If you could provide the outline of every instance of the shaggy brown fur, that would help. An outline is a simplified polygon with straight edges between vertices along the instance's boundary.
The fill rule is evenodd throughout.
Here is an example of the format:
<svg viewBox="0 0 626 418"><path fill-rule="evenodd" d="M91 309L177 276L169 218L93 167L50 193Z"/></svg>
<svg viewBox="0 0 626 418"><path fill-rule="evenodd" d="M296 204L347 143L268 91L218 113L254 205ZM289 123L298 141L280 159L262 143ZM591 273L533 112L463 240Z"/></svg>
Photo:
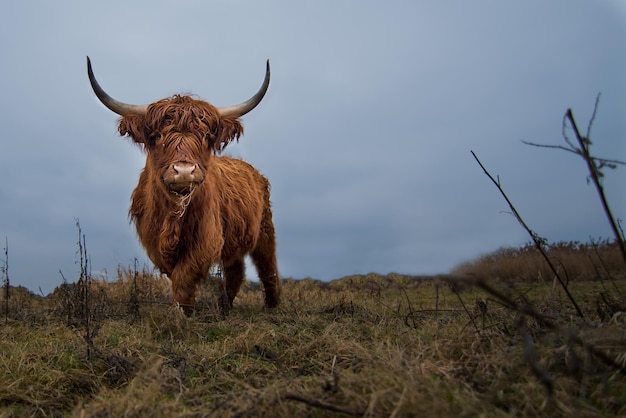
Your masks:
<svg viewBox="0 0 626 418"><path fill-rule="evenodd" d="M250 254L265 289L265 303L268 308L276 307L280 301L280 279L277 271L275 237L270 204L270 183L254 168L242 160L216 155L229 143L244 133L239 119L221 117L213 105L187 96L177 95L149 105L146 116L134 115L123 116L119 123L119 134L130 136L135 143L140 144L147 154L146 163L131 198L130 216L135 225L141 242L154 264L171 279L174 300L189 314L193 308L197 284L206 277L211 266L217 262L223 265L225 274L224 289L225 297L219 299L224 314L228 312L244 278L244 255ZM185 194L177 194L169 190L164 178L176 163L196 165L195 172L204 175L202 181Z"/></svg>

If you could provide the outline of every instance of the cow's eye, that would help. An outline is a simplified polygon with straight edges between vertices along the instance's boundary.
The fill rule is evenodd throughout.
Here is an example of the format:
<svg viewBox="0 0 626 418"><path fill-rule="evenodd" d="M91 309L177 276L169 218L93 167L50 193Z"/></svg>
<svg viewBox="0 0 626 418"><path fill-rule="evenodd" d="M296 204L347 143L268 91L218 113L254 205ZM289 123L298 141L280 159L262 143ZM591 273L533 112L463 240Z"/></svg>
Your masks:
<svg viewBox="0 0 626 418"><path fill-rule="evenodd" d="M154 146L161 137L161 135L160 133L155 131L155 132L150 133L148 137L149 141L150 146Z"/></svg>
<svg viewBox="0 0 626 418"><path fill-rule="evenodd" d="M204 140L206 141L209 148L212 148L215 142L215 134L210 133L206 133L204 136Z"/></svg>

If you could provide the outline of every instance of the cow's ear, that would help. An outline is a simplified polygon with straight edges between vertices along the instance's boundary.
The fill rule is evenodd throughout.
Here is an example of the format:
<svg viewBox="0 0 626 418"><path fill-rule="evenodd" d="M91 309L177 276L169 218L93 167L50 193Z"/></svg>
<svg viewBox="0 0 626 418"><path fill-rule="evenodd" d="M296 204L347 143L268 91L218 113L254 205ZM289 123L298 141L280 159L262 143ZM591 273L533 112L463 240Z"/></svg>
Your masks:
<svg viewBox="0 0 626 418"><path fill-rule="evenodd" d="M213 143L213 148L215 152L219 153L224 150L227 145L234 140L238 141L239 137L243 134L243 126L239 120L235 118L221 118L217 132L216 139Z"/></svg>
<svg viewBox="0 0 626 418"><path fill-rule="evenodd" d="M128 115L121 118L120 117L118 129L121 136L128 136L136 143L148 145L149 140L147 131L145 125L145 117L140 115Z"/></svg>

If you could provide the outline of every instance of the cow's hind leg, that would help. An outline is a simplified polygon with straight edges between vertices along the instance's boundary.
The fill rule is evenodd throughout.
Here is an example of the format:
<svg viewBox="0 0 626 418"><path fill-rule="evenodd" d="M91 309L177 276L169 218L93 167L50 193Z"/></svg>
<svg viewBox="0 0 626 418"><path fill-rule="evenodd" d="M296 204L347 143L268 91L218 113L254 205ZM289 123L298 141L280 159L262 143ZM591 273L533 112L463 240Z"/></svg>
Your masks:
<svg viewBox="0 0 626 418"><path fill-rule="evenodd" d="M281 281L277 269L276 250L275 235L274 228L271 216L271 210L267 209L261 225L261 229L256 247L250 254L264 288L265 296L265 305L271 309L279 305L281 292Z"/></svg>
<svg viewBox="0 0 626 418"><path fill-rule="evenodd" d="M228 265L224 265L224 276L223 291L220 300L220 307L224 315L228 314L228 313L232 307L234 299L240 288L245 276L245 266L243 258L232 260Z"/></svg>

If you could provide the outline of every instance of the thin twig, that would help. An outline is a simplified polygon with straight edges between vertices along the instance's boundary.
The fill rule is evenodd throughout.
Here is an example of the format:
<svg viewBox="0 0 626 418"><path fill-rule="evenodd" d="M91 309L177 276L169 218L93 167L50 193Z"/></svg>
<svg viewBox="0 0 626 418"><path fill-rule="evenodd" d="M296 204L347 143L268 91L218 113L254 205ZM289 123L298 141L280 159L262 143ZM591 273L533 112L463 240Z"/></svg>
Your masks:
<svg viewBox="0 0 626 418"><path fill-rule="evenodd" d="M411 319L414 312L410 299L407 292L405 288L404 287L400 290L402 290L404 294L407 301L409 311L405 316L405 320L404 318L405 323L408 327L412 327L409 324L409 319L411 316ZM413 318L413 327L411 328L417 328L416 323L415 325L415 321Z"/></svg>
<svg viewBox="0 0 626 418"><path fill-rule="evenodd" d="M582 156L581 152L576 148L572 149L561 145L556 145L540 144L529 141L522 140L521 142L525 144L541 148L547 148L558 149L573 153ZM594 161L600 162L600 164L605 165L626 165L626 162L618 160L606 159L604 158L592 157Z"/></svg>
<svg viewBox="0 0 626 418"><path fill-rule="evenodd" d="M474 327L477 334L480 334L480 330L476 323L475 324L475 319L469 311L461 297L459 292L455 290L455 293L468 317L470 322L471 322ZM467 323L464 327L464 329L467 325Z"/></svg>
<svg viewBox="0 0 626 418"><path fill-rule="evenodd" d="M587 129L586 137L588 140L591 136L591 129L595 120L597 113L598 108L599 106L599 102L601 94L599 92L598 94L595 101L593 110L592 115L589 121Z"/></svg>
<svg viewBox="0 0 626 418"><path fill-rule="evenodd" d="M522 227L528 232L536 247L548 264L550 268L559 281L576 310L579 316L584 319L584 315L563 281L560 276L556 268L550 260L544 249L545 239L541 238L540 236L530 229L507 196L501 186L486 169L472 150L471 153L484 172L497 188L509 206L513 214Z"/></svg>
<svg viewBox="0 0 626 418"><path fill-rule="evenodd" d="M352 416L363 416L366 411L355 411L347 409L315 399L308 398L295 393L286 393L283 397L288 400L291 400L304 403L311 406L327 410L329 411L341 413Z"/></svg>

